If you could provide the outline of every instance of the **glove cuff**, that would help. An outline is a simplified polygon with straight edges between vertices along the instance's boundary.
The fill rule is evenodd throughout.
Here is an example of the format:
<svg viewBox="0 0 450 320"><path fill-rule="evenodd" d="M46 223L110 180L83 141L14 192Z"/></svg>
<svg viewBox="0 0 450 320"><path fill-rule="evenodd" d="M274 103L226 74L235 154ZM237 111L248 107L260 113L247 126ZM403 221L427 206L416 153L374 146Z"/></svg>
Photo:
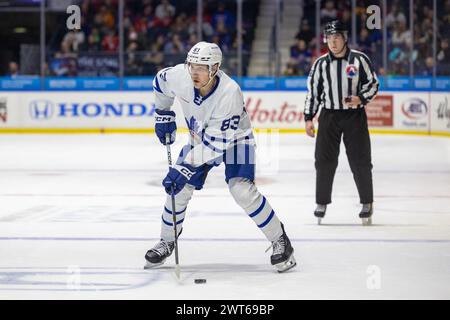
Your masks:
<svg viewBox="0 0 450 320"><path fill-rule="evenodd" d="M155 122L158 123L164 123L175 122L175 118L176 116L175 112L171 111L167 111L161 110L156 109L155 112L156 113L155 118Z"/></svg>
<svg viewBox="0 0 450 320"><path fill-rule="evenodd" d="M179 172L188 180L190 180L194 174L195 173L195 169L191 166L187 165L177 165L179 164L173 166L173 168Z"/></svg>

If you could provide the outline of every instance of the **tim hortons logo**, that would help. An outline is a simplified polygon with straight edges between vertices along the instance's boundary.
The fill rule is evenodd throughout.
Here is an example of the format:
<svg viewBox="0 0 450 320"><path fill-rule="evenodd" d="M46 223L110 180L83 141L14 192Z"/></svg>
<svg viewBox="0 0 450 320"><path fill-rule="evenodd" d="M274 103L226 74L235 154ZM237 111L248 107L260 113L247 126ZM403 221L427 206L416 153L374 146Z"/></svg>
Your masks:
<svg viewBox="0 0 450 320"><path fill-rule="evenodd" d="M0 120L5 123L6 123L7 119L7 103L6 99L1 99L0 97Z"/></svg>
<svg viewBox="0 0 450 320"><path fill-rule="evenodd" d="M261 98L247 98L245 105L245 108L252 122L255 121L261 123L277 123L275 122L284 123L301 123L303 119L303 111L296 105L291 105L285 102L279 107L275 106L267 107L263 106L262 103L263 102Z"/></svg>
<svg viewBox="0 0 450 320"><path fill-rule="evenodd" d="M450 128L450 110L448 104L448 100L446 96L445 101L440 102L438 107L437 112L438 119L448 119L447 128Z"/></svg>

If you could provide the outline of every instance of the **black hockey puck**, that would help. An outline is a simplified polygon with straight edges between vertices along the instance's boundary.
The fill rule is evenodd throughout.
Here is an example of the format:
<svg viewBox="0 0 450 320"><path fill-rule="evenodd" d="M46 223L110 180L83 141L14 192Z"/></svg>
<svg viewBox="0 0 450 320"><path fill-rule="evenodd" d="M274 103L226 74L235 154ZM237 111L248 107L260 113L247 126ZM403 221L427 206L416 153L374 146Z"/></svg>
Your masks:
<svg viewBox="0 0 450 320"><path fill-rule="evenodd" d="M196 279L193 281L197 284L202 284L206 283L206 279Z"/></svg>

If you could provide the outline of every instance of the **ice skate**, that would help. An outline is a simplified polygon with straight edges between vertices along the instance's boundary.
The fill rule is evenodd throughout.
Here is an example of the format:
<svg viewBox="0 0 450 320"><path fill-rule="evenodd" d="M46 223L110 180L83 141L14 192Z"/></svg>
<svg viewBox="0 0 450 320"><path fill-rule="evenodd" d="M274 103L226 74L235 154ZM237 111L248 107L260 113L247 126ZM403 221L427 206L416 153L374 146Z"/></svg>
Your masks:
<svg viewBox="0 0 450 320"><path fill-rule="evenodd" d="M322 205L318 204L314 212L315 217L319 218L318 219L318 225L321 225L321 222L325 215L326 211L326 205Z"/></svg>
<svg viewBox="0 0 450 320"><path fill-rule="evenodd" d="M373 206L372 202L368 204L363 204L363 206L361 212L360 211L359 216L362 220L362 225L367 226L372 225Z"/></svg>
<svg viewBox="0 0 450 320"><path fill-rule="evenodd" d="M146 253L145 257L146 261L146 266L145 264L144 269L147 269L156 267L161 265L165 262L166 258L170 256L172 254L174 247L174 242L172 241L165 241L161 239L162 240L158 243L151 249Z"/></svg>
<svg viewBox="0 0 450 320"><path fill-rule="evenodd" d="M294 250L289 239L284 230L283 224L281 224L282 229L283 233L277 240L272 242L273 252L271 256L271 263L277 270L280 273L284 272L296 266L296 262L293 253Z"/></svg>

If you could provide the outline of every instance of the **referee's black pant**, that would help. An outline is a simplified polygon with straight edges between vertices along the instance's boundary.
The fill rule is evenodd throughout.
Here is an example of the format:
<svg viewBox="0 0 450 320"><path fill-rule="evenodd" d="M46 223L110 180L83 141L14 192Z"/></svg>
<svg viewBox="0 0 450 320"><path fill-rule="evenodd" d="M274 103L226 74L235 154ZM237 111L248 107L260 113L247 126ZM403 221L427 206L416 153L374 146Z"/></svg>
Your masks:
<svg viewBox="0 0 450 320"><path fill-rule="evenodd" d="M319 123L315 153L316 183L316 204L327 204L331 203L332 186L338 162L341 138L343 136L347 156L350 166L358 191L361 203L373 203L373 197L372 171L371 154L371 148L367 120L367 116L364 108L341 111L342 110L334 110L322 109L319 118Z"/></svg>

